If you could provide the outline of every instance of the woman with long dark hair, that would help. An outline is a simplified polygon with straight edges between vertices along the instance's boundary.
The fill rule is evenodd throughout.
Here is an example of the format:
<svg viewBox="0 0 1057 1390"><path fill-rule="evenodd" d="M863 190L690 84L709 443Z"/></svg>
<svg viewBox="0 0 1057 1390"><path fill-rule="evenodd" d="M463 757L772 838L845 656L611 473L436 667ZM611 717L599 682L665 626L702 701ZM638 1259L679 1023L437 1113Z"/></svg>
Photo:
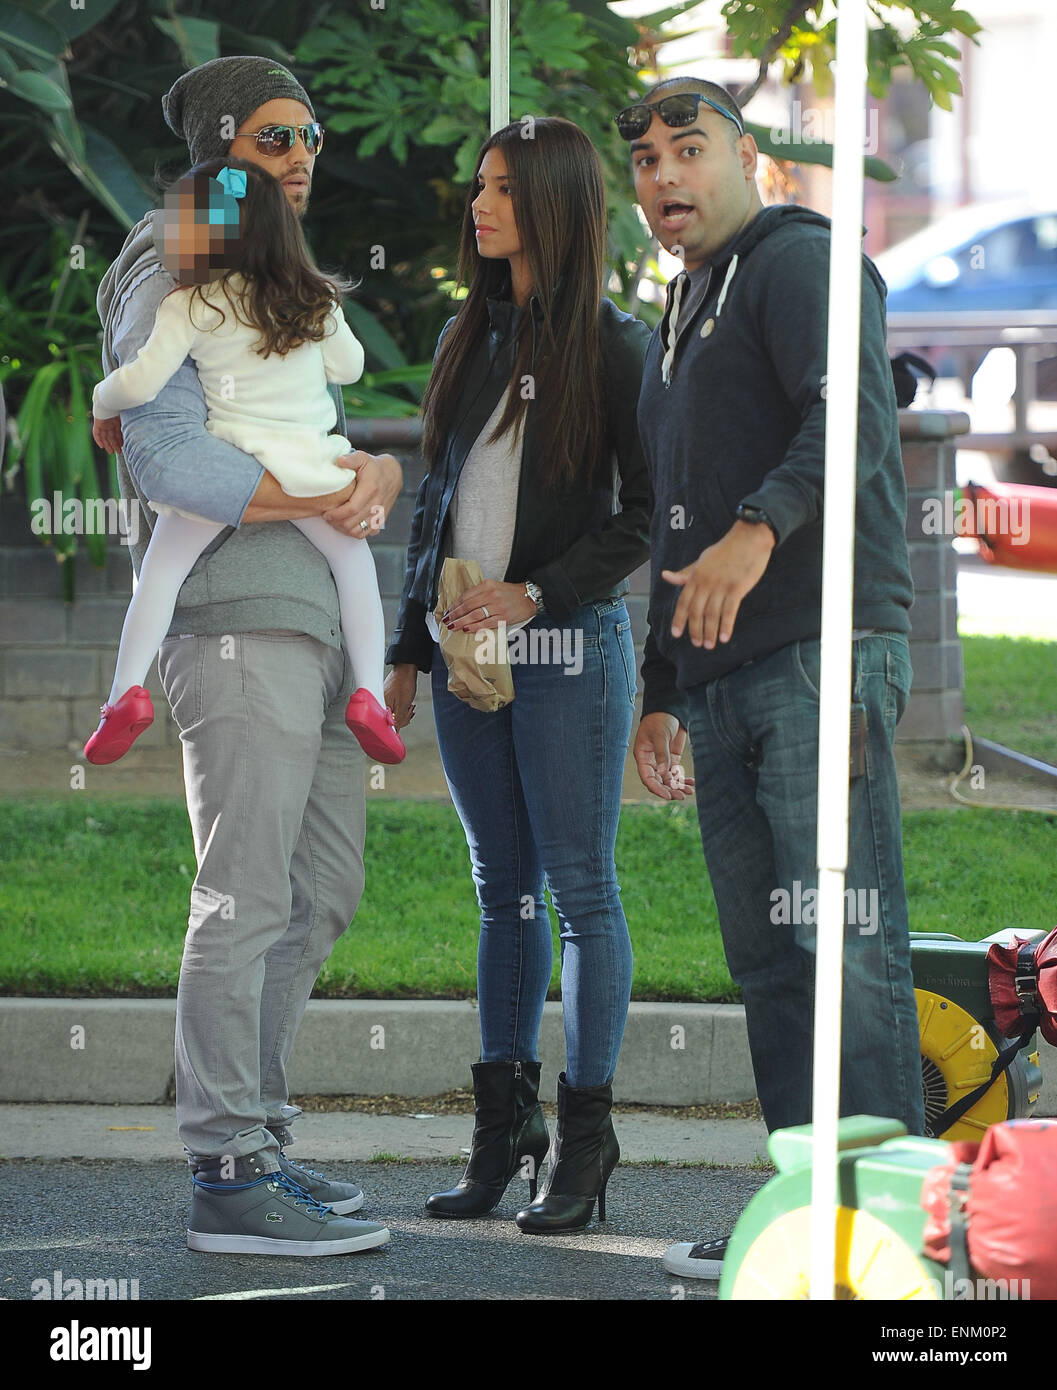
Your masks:
<svg viewBox="0 0 1057 1390"><path fill-rule="evenodd" d="M635 696L634 652L624 595L627 575L647 559L650 491L634 420L648 329L602 296L607 210L599 160L585 132L562 118L524 118L491 135L481 149L463 220L458 276L469 292L442 333L424 403L423 455L430 469L418 492L386 696L400 729L412 718L418 670L430 672L439 746L448 784L466 834L481 913L478 971L482 1058L473 1068L476 1120L469 1163L455 1189L429 1197L426 1210L437 1217L475 1217L495 1209L516 1171L529 1180L531 1201L515 1218L522 1231L579 1230L590 1221L596 1197L604 1220L606 1184L620 1154L610 1117L612 1086L631 992L632 952L613 862L622 780ZM484 578L440 616L449 629L478 633L493 629L509 642L514 701L494 713L477 710L450 692L433 613L444 557L478 561ZM536 1174L549 1146L539 1099L538 1035L552 968L551 929L543 894L546 881L559 920L566 1069L558 1078L558 1121L547 1178L537 1197Z"/></svg>

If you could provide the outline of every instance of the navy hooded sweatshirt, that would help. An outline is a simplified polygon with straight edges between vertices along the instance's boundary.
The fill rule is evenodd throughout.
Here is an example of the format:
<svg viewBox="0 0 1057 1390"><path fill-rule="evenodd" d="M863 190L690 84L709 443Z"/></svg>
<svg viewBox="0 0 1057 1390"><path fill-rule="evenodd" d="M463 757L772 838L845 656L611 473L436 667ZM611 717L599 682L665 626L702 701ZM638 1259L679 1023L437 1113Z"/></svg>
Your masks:
<svg viewBox="0 0 1057 1390"><path fill-rule="evenodd" d="M820 635L830 223L812 210L784 206L765 209L715 256L707 292L689 321L680 318L669 386L663 385L661 369L674 283L669 284L668 308L647 349L637 422L655 497L651 526L650 632L645 647L643 713L665 710L686 723L686 691L797 640ZM886 346L885 285L871 261L864 255L858 434L853 620L855 627L907 632L913 594L906 539L906 493L892 373ZM682 570L730 530L742 502L764 509L779 535L764 575L740 606L731 640L709 651L670 634L672 617L681 589L661 579L661 569Z"/></svg>

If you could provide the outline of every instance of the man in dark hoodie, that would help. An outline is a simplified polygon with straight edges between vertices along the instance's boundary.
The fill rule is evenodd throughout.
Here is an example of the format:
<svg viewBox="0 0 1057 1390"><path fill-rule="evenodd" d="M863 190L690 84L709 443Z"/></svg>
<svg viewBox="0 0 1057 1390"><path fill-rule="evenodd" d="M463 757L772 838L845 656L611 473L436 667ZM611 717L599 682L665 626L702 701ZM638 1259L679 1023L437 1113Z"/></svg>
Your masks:
<svg viewBox="0 0 1057 1390"><path fill-rule="evenodd" d="M187 802L197 861L176 1006L176 1116L194 1180L187 1244L199 1251L313 1256L371 1249L389 1240L387 1227L347 1216L364 1204L360 1188L307 1169L284 1154L298 1109L289 1104L285 1067L318 971L355 912L363 887L364 755L343 721L353 677L342 648L336 590L326 560L287 520L322 513L333 526L362 541L399 496L402 470L391 456L349 455L350 487L324 498L290 498L256 459L208 433L203 389L190 357L151 403L122 414L124 449L117 466L123 495L142 507L143 534L150 529L148 498L229 524L196 564L181 590L172 627L158 657L162 682L181 733ZM257 164L278 179L294 212L304 215L322 135L306 92L287 69L270 58L218 58L180 76L162 102L166 122L189 147L192 164L226 153ZM175 286L158 253L161 212L155 211L134 227L98 291L105 371L132 360L151 332L159 302ZM340 393L334 388L338 432L345 429ZM146 545L131 548L137 571Z"/></svg>
<svg viewBox="0 0 1057 1390"><path fill-rule="evenodd" d="M643 710L634 750L641 781L659 798L681 800L693 790L729 968L743 995L756 1084L768 1130L811 1122L818 721L828 295L829 220L805 208L763 206L755 182L757 149L729 92L697 78L664 81L616 119L631 152L637 198L656 236L686 267L668 286L667 309L646 356L638 418L655 497L651 534L652 581ZM918 1134L923 1128L918 1029L910 962L898 788L892 743L911 683L907 638L912 591L905 535L906 497L893 383L886 347L883 281L864 256L854 581L853 733L846 905L841 1113L894 1117ZM683 1276L716 1278L721 1270L726 1239L671 1246L665 1267ZM690 732L696 779L684 779L677 761Z"/></svg>

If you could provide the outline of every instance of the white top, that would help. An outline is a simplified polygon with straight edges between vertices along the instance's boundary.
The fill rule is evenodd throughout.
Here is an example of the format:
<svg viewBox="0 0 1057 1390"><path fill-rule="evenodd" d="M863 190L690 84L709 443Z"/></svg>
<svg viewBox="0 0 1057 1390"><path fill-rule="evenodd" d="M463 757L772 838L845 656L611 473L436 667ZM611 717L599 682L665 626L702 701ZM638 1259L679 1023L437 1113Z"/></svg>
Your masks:
<svg viewBox="0 0 1057 1390"><path fill-rule="evenodd" d="M350 474L333 461L353 448L344 436L329 433L338 417L326 383L352 383L362 375L365 354L337 305L332 305L322 342L305 342L282 357L273 351L266 359L254 350L260 333L237 319L218 282L201 287L205 304L181 287L162 299L150 337L133 360L113 372L94 389L93 412L98 419L106 419L153 400L189 354L194 359L205 395L210 433L255 456L291 496L317 496L345 488ZM227 282L236 301L243 278L234 274ZM222 323L208 306L215 301L226 315Z"/></svg>
<svg viewBox="0 0 1057 1390"><path fill-rule="evenodd" d="M478 561L484 579L502 580L509 565L515 526L523 446L522 431L506 431L494 444L488 441L506 406L509 393L508 387L467 454L450 505L450 539L447 553L459 559ZM441 640L432 611L427 612L426 625L435 641ZM532 619L507 624L507 633L511 634Z"/></svg>
<svg viewBox="0 0 1057 1390"><path fill-rule="evenodd" d="M502 580L509 564L514 532L523 446L520 430L513 436L509 430L493 443L488 442L507 404L509 387L501 398L466 457L450 505L452 555L458 558L477 560L484 579Z"/></svg>

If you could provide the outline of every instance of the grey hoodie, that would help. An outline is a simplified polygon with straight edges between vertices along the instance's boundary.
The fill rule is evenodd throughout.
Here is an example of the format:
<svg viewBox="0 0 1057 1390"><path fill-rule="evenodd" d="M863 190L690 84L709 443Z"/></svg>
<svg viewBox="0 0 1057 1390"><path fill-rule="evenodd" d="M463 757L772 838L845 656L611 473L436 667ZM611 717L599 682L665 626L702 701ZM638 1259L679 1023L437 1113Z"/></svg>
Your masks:
<svg viewBox="0 0 1057 1390"><path fill-rule="evenodd" d="M317 549L290 522L239 524L265 470L254 458L207 433L205 397L193 362L188 358L154 401L122 414L124 453L118 456L118 475L122 496L141 507L139 543L129 548L137 574L156 514L147 507L148 499L176 506L237 528L223 531L200 558L182 587L169 635L219 634L275 628L303 632L337 648L341 644L337 594L328 564ZM155 242L156 209L132 229L119 255L102 280L96 301L103 328L102 362L105 373L133 359L152 331L159 302L176 284L159 260ZM345 433L345 421L339 388L332 388L338 407L337 433Z"/></svg>

